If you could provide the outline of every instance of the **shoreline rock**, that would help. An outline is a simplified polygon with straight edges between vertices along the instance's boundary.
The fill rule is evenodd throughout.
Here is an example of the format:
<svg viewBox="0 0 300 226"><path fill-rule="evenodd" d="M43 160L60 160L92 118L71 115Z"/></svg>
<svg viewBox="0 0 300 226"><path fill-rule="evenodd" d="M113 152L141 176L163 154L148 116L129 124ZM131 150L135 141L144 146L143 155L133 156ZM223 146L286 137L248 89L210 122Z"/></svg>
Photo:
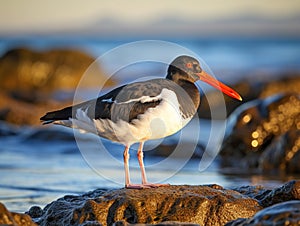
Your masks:
<svg viewBox="0 0 300 226"><path fill-rule="evenodd" d="M29 215L25 214L17 213L8 211L6 207L1 203L0 204L0 225L15 226L36 226L38 225L34 223Z"/></svg>
<svg viewBox="0 0 300 226"><path fill-rule="evenodd" d="M294 226L298 226L300 223L300 201L298 201L292 200L294 201L289 201L277 204L270 207L264 209L255 214L252 218L246 219L239 219L228 223L224 226L237 226L264 225L268 225L279 226L283 225Z"/></svg>
<svg viewBox="0 0 300 226"><path fill-rule="evenodd" d="M45 207L42 214L37 222L40 225L83 225L88 222L93 224L100 223L103 225L111 225L116 222L123 221L133 224L139 223L148 224L155 224L167 221L174 221L194 223L202 225L223 225L229 221L239 218L248 218L252 216L261 209L257 200L252 199L245 196L236 191L225 189L218 185L199 186L181 185L172 185L172 186L149 189L138 190L126 189L110 190L110 191L98 189L80 196L66 196L55 201Z"/></svg>
<svg viewBox="0 0 300 226"><path fill-rule="evenodd" d="M296 174L300 172L300 167L299 163L300 155L300 135L299 131L300 125L300 95L292 93L290 94L281 94L264 99L246 103L240 107L230 116L228 120L225 140L220 151L221 167L234 169L232 173L237 172L242 173L250 170L254 170L258 173L277 173Z"/></svg>
<svg viewBox="0 0 300 226"><path fill-rule="evenodd" d="M245 186L229 189L225 189L219 185L171 185L167 187L163 187L151 189L117 189L111 190L99 189L79 195L67 195L52 202L43 209L37 206L31 207L29 211L24 214L9 212L4 205L0 203L0 224L11 225L27 225L31 226L38 225L42 226L61 225L146 225L195 225L216 226L220 225L233 226L266 225L298 225L300 221L300 181L290 181L279 187L272 189L267 189L261 186Z"/></svg>
<svg viewBox="0 0 300 226"><path fill-rule="evenodd" d="M58 199L47 205L44 209L34 206L27 212L38 225L133 225L137 224L148 225L191 225L195 224L202 225L248 225L244 222L260 219L263 213L269 214L273 204L278 211L277 205L282 205L283 207L295 209L300 204L289 202L292 200L300 200L300 181L291 181L281 186L273 189L267 189L260 186L246 186L230 189L225 189L219 185L174 185L152 189L133 190L131 189L118 189L112 190L98 189L78 196L68 195ZM278 212L280 219L291 220L290 216L298 216L296 213L291 215L285 215L283 210ZM272 217L270 223L277 225L276 218ZM300 217L292 220L300 221ZM264 213L264 208L268 208Z"/></svg>

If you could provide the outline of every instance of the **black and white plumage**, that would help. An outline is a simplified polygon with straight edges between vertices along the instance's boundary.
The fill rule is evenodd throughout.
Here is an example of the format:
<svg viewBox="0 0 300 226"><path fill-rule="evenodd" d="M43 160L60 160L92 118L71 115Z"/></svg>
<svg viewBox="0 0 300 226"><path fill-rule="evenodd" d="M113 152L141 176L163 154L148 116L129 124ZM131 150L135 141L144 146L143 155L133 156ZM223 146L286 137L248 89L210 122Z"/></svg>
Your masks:
<svg viewBox="0 0 300 226"><path fill-rule="evenodd" d="M169 66L166 79L155 79L147 81L133 83L119 87L96 99L65 108L57 111L49 112L40 119L45 123L54 123L79 129L86 132L91 132L115 142L119 142L126 147L124 151L125 181L125 187L130 188L156 187L161 185L148 183L146 177L143 161L143 145L145 141L149 140L162 138L174 134L185 126L191 119L196 112L200 102L200 94L194 83L200 79L219 89L231 97L241 100L241 97L235 91L214 79L201 69L199 62L194 58L187 56L178 56ZM142 184L135 185L130 183L129 168L128 164L129 156L129 147L135 143L140 143L138 154L138 158L141 169L142 177Z"/></svg>

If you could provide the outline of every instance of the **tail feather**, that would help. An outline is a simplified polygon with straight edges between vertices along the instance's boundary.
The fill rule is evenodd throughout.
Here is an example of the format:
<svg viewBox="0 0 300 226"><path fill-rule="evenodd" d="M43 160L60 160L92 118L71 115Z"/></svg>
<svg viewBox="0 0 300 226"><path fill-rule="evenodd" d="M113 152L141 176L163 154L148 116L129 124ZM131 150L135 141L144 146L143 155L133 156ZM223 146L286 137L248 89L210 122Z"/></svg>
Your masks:
<svg viewBox="0 0 300 226"><path fill-rule="evenodd" d="M68 107L61 110L49 112L47 113L39 119L41 120L43 124L47 124L52 123L59 120L67 120L72 117L72 107Z"/></svg>

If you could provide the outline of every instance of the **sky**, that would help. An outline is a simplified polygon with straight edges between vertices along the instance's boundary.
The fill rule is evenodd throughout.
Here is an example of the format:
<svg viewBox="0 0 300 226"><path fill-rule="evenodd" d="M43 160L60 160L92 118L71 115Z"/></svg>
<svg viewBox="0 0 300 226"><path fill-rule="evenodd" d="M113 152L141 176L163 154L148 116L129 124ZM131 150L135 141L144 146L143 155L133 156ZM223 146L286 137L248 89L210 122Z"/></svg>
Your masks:
<svg viewBox="0 0 300 226"><path fill-rule="evenodd" d="M173 0L161 0L143 1L133 0L129 1L115 0L108 1L94 0L54 0L50 1L30 0L0 0L0 34L45 33L66 33L70 32L115 34L130 33L140 33L149 34L153 33L172 34L188 33L193 34L209 34L219 32L223 33L238 32L250 34L254 32L285 34L300 35L300 0L295 0L282 1L276 0L254 0L250 1L232 0L227 1L219 0L189 0L185 1Z"/></svg>

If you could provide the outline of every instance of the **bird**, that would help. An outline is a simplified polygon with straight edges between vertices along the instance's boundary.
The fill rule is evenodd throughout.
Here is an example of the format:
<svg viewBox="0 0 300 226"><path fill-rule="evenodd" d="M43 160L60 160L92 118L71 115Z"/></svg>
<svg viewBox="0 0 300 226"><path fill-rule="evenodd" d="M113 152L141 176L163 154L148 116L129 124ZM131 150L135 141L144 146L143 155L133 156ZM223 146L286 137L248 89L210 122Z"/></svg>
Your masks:
<svg viewBox="0 0 300 226"><path fill-rule="evenodd" d="M200 104L200 92L195 84L198 80L205 82L233 98L242 101L242 97L234 90L216 79L207 72L203 70L198 60L191 56L181 55L175 58L168 66L166 77L153 79L146 81L136 82L124 85L114 89L100 97L58 110L47 113L39 119L45 124L52 123L74 128L81 130L80 131L93 133L101 137L125 145L123 156L125 175L125 188L133 189L152 188L163 186L167 186L168 184L149 183L147 179L143 159L143 146L146 141L156 139L160 139L171 135L182 129L195 115ZM141 172L141 184L131 184L129 168L129 154L130 146L136 143L140 143L137 152L137 157Z"/></svg>

